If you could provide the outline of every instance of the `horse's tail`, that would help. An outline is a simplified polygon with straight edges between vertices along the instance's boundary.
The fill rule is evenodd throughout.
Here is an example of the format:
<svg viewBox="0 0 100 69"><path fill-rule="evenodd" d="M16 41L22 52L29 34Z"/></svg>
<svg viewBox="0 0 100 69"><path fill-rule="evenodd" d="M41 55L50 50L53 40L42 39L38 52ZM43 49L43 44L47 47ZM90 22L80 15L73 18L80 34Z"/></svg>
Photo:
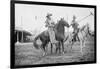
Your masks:
<svg viewBox="0 0 100 69"><path fill-rule="evenodd" d="M40 35L39 35L35 37L33 41L33 46L37 49L39 49L39 46L36 41L37 41L38 38L40 38Z"/></svg>

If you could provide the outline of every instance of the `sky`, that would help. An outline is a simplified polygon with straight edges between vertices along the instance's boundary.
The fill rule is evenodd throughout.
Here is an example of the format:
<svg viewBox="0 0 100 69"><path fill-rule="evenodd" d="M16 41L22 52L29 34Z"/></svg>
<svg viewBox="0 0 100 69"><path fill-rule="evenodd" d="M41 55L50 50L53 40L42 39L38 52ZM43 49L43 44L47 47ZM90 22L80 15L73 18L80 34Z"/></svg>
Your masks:
<svg viewBox="0 0 100 69"><path fill-rule="evenodd" d="M63 18L70 24L72 20L73 15L75 15L77 17L76 21L80 20L86 16L87 16L91 13L90 12L94 13L94 9L93 8L89 8L73 7L66 7L68 6L64 7L57 6L37 5L21 4L15 4L15 28L20 28L26 30L30 32L36 31L36 30L40 32L41 32L47 29L46 27L45 29L45 22L47 13L52 13L53 16L52 17L55 23L57 23L57 21L61 18ZM94 31L94 16L89 16L89 17L85 19L78 23L80 28L87 23L89 23L90 30ZM73 31L72 27L68 28L65 28L66 33L68 31Z"/></svg>

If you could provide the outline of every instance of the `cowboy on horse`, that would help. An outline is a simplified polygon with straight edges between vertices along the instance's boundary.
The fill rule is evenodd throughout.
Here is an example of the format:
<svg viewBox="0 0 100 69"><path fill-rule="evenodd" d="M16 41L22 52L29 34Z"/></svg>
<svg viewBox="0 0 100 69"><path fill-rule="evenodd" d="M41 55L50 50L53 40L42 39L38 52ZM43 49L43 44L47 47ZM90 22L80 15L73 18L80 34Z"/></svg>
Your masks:
<svg viewBox="0 0 100 69"><path fill-rule="evenodd" d="M53 15L50 13L48 13L46 17L46 19L45 23L46 23L45 27L48 27L48 31L50 38L51 43L54 43L52 44L57 43L59 42L57 40L56 42L54 29L55 23L51 17Z"/></svg>
<svg viewBox="0 0 100 69"><path fill-rule="evenodd" d="M61 52L61 49L59 48L62 48L62 52L64 53L64 41L65 35L64 37L65 29L64 27L69 27L69 26L68 22L63 19L59 20L56 24L54 22L50 16L52 16L52 14L47 14L46 18L47 18L45 22L45 26L49 29L42 32L34 38L33 45L36 49L42 48L40 49L43 50L44 54L43 52L43 55L47 54L47 48L49 41L51 45L51 52L52 54L53 44L55 44L56 48L56 52L59 52L57 51ZM42 43L40 46L37 42L37 41L39 38L42 42Z"/></svg>
<svg viewBox="0 0 100 69"><path fill-rule="evenodd" d="M76 16L74 14L73 19L71 24L73 29L74 29L73 34L75 35L73 35L75 42L78 37L77 34L79 29L78 28L79 25L76 20Z"/></svg>

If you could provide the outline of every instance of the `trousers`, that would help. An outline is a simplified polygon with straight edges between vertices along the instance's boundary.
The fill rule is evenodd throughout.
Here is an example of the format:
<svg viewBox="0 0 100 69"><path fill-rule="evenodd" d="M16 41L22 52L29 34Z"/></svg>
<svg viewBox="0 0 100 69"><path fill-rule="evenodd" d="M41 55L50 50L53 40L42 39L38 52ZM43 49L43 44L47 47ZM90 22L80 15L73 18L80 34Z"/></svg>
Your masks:
<svg viewBox="0 0 100 69"><path fill-rule="evenodd" d="M50 38L51 43L55 43L56 39L55 38L55 33L53 29L54 28L48 28L48 30Z"/></svg>

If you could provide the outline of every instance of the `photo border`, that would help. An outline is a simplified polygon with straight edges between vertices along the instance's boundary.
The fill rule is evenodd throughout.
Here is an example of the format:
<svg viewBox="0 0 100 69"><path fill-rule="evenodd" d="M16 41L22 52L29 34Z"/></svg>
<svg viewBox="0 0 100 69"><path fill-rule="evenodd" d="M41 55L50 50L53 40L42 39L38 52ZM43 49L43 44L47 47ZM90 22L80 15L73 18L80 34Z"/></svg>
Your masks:
<svg viewBox="0 0 100 69"><path fill-rule="evenodd" d="M56 66L68 65L72 65L87 64L92 64L97 62L97 56L96 58L97 54L96 51L97 53L96 49L97 51L96 47L97 45L96 41L97 43L96 38L97 38L96 35L97 37L96 33L97 29L96 31L97 26L96 28L97 20L96 22L97 17L96 19L97 12L96 5L86 5L76 4L58 3L44 2L30 1L13 1L11 0L10 3L10 23L11 21L10 28L10 55L11 53L10 58L10 67L13 68L26 68L37 67L41 67ZM94 8L94 28L95 26L94 30L95 28L94 35L94 46L95 44L94 48L95 52L94 55L94 59L95 57L94 61L89 61L81 62L77 62L65 63L61 63L47 64L42 64L38 65L40 64L36 65L27 65L15 66L15 46L14 42L15 40L14 36L15 22L15 4L24 4L35 5L33 4L38 5L42 5L57 6L69 7L73 7L88 8Z"/></svg>

